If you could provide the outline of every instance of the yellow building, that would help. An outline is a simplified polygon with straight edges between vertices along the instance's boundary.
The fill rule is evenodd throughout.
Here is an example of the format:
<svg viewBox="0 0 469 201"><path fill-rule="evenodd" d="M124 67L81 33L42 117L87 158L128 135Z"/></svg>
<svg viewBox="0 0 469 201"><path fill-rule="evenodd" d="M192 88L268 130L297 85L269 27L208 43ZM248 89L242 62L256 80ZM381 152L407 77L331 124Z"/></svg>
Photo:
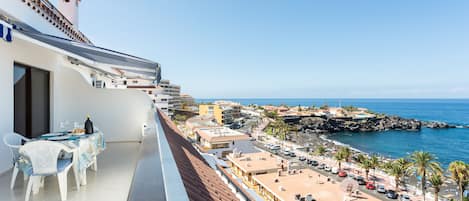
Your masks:
<svg viewBox="0 0 469 201"><path fill-rule="evenodd" d="M267 152L260 152L256 153L250 153L246 154L234 153L227 156L229 166L236 175L241 178L245 184L252 187L256 184L252 178L253 176L258 175L264 174L275 173L283 167L285 167L281 165L283 160Z"/></svg>
<svg viewBox="0 0 469 201"><path fill-rule="evenodd" d="M223 125L232 124L237 117L238 119L241 115L240 110L241 110L241 106L240 105L228 104L203 104L199 105L199 115L207 115L214 116L218 124Z"/></svg>

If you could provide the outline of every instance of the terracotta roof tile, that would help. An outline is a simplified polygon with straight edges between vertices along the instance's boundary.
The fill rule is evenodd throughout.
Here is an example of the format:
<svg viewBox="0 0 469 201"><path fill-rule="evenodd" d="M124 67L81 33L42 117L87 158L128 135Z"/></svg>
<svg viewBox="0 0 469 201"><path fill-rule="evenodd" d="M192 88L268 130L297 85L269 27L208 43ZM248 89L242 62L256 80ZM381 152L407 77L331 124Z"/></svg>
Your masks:
<svg viewBox="0 0 469 201"><path fill-rule="evenodd" d="M239 200L235 195L208 164L192 145L183 136L179 130L169 118L161 112L158 112L161 122L161 124L175 159L187 193L190 200L197 201L213 201L217 200L222 201L237 201Z"/></svg>

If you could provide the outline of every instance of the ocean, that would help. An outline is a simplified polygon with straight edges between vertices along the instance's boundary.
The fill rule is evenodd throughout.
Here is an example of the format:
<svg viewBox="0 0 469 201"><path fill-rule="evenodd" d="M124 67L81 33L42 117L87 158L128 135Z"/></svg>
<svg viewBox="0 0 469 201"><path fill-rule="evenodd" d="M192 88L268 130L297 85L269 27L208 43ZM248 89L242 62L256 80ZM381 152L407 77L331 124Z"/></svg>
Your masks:
<svg viewBox="0 0 469 201"><path fill-rule="evenodd" d="M420 132L398 131L391 131L364 133L340 133L329 136L329 139L338 141L363 151L393 158L404 157L416 150L420 150L429 152L435 155L440 163L446 167L451 161L461 160L469 164L469 128L437 129L433 129L423 128ZM344 106L351 105L359 107L364 107L376 112L392 115L397 115L406 118L412 118L429 121L440 121L460 125L469 125L469 99L222 99L238 102L244 105L252 104L265 105L271 104L276 105L284 104L291 106L320 106L324 104L331 106ZM197 102L210 102L218 99L198 99Z"/></svg>

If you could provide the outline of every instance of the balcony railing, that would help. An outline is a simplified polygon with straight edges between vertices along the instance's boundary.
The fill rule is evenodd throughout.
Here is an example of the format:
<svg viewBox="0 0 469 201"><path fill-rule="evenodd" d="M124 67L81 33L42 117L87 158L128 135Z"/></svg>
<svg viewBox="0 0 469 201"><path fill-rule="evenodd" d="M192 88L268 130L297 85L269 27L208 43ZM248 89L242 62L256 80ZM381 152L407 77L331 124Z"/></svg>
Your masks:
<svg viewBox="0 0 469 201"><path fill-rule="evenodd" d="M188 201L189 199L176 163L162 127L159 116L155 112L156 132L150 132L143 137L141 150L140 153L140 159L137 165L129 194L128 201L149 201L153 200L170 201Z"/></svg>

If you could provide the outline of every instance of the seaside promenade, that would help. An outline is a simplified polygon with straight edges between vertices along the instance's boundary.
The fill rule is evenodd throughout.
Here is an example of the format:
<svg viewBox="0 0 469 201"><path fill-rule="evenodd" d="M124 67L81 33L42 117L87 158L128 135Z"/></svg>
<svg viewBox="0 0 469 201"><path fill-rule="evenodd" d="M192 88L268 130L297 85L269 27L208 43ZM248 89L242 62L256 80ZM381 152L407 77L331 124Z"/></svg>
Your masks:
<svg viewBox="0 0 469 201"><path fill-rule="evenodd" d="M313 155L301 150L304 147L296 143L288 141L283 141L268 135L263 131L272 120L264 118L258 126L253 129L253 137L261 140L257 141L264 144L274 144L281 145L284 150L286 148L294 152L298 156L302 156L325 164L331 167L336 167L338 164L336 160L327 156L319 156ZM376 184L384 185L386 189L394 189L395 185L394 177L389 175L381 170L377 169L375 170L370 170L369 175L370 178L374 178ZM398 193L407 194L412 200L417 201L423 200L423 196L421 190L415 184L413 185L406 183L405 190ZM365 171L357 164L350 162L345 162L341 164L343 168L348 174L365 177ZM454 192L446 190L441 192L440 200L449 200L454 197ZM320 143L329 142L328 144L333 144L332 146L328 146L328 149L334 150L336 146L344 146L326 139L320 139L324 141ZM370 191L364 188L362 191L367 194L377 197L382 196L382 194L378 194L374 191ZM434 194L429 190L426 194L426 200L434 200ZM353 151L361 152L358 149Z"/></svg>

